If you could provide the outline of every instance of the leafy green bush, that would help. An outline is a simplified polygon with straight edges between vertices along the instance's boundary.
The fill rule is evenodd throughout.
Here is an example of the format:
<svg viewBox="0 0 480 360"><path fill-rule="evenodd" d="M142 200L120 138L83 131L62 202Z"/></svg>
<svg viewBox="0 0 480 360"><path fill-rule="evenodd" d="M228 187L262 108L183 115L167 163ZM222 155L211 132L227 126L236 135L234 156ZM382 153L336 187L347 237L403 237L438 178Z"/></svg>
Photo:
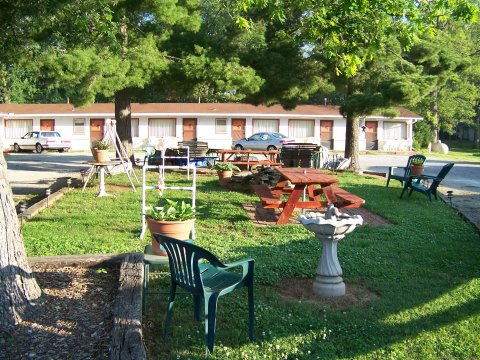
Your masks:
<svg viewBox="0 0 480 360"><path fill-rule="evenodd" d="M166 198L167 205L152 207L148 215L152 217L154 220L165 221L184 221L194 219L196 214L195 211L191 204L185 203L185 201L180 202L171 200Z"/></svg>
<svg viewBox="0 0 480 360"><path fill-rule="evenodd" d="M217 162L211 169L211 170L224 171L240 171L239 167L229 162Z"/></svg>
<svg viewBox="0 0 480 360"><path fill-rule="evenodd" d="M108 150L110 147L109 143L106 141L94 141L92 145L92 149L103 150Z"/></svg>
<svg viewBox="0 0 480 360"><path fill-rule="evenodd" d="M433 135L432 129L429 123L425 121L419 121L414 124L414 132L413 137L414 135L413 144L414 148L417 150L428 147L428 144L434 140Z"/></svg>

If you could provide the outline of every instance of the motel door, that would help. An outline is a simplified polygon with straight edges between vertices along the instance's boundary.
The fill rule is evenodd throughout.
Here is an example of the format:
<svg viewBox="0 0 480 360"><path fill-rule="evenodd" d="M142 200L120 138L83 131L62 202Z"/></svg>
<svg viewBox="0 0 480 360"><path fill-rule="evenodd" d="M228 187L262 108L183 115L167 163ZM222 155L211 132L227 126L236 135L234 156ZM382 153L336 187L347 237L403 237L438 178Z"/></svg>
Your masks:
<svg viewBox="0 0 480 360"><path fill-rule="evenodd" d="M234 141L239 140L245 138L246 119L236 118L238 119L232 119L232 140Z"/></svg>
<svg viewBox="0 0 480 360"><path fill-rule="evenodd" d="M41 119L40 122L40 127L41 131L54 131L55 125L55 120L53 119Z"/></svg>
<svg viewBox="0 0 480 360"><path fill-rule="evenodd" d="M184 118L183 121L183 141L195 141L197 138L197 119L195 118Z"/></svg>
<svg viewBox="0 0 480 360"><path fill-rule="evenodd" d="M103 119L91 119L90 122L90 139L91 143L102 140L104 136L104 132L105 120Z"/></svg>
<svg viewBox="0 0 480 360"><path fill-rule="evenodd" d="M366 150L378 150L377 131L378 126L378 122L374 121L366 121L365 124L365 130L366 146Z"/></svg>
<svg viewBox="0 0 480 360"><path fill-rule="evenodd" d="M333 120L321 120L320 124L321 128L321 145L329 149L333 149Z"/></svg>

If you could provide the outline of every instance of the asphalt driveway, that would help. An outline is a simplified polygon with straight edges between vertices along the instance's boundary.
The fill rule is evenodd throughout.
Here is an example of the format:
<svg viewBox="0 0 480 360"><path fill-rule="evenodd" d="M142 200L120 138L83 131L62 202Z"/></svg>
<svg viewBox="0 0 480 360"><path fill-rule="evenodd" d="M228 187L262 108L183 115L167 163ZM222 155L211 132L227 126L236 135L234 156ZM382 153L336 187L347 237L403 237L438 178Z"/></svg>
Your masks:
<svg viewBox="0 0 480 360"><path fill-rule="evenodd" d="M467 192L480 193L480 162L457 162L441 184L442 186L447 187L455 192ZM360 155L360 165L362 169L377 172L386 173L389 166L405 166L408 156L396 155ZM424 165L425 169L424 173L428 175L436 175L444 165L450 161L443 160L429 159L427 155L427 159Z"/></svg>
<svg viewBox="0 0 480 360"><path fill-rule="evenodd" d="M57 152L44 152L40 154L24 152L26 153L8 153L4 154L7 164L7 174L14 196L42 194L48 188L65 185L68 178L80 179L80 171L88 167L85 162L92 159L91 153L83 152L55 153Z"/></svg>

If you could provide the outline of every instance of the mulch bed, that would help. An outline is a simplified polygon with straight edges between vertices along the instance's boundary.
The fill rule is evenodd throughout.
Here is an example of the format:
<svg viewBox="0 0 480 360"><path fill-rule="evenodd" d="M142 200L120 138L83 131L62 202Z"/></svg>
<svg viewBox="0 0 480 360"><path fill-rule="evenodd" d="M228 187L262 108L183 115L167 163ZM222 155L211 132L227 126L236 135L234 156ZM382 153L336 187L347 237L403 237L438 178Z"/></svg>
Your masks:
<svg viewBox="0 0 480 360"><path fill-rule="evenodd" d="M43 265L33 265L32 270L36 279L44 294L45 302L41 305L33 318L22 322L10 334L0 334L0 359L110 359L110 346L113 321L113 308L118 287L118 269L114 267L102 268L96 268L74 266L50 267Z"/></svg>
<svg viewBox="0 0 480 360"><path fill-rule="evenodd" d="M259 201L255 203L242 203L242 205L245 210L256 226L269 226L274 225L278 219L281 209L264 209ZM340 209L341 212L351 215L361 215L366 225L377 226L392 225L389 221L379 215L373 213L367 209L361 207L354 209ZM300 224L296 219L302 212L296 209L288 221L289 224ZM317 209L305 209L306 212L315 211L320 211Z"/></svg>

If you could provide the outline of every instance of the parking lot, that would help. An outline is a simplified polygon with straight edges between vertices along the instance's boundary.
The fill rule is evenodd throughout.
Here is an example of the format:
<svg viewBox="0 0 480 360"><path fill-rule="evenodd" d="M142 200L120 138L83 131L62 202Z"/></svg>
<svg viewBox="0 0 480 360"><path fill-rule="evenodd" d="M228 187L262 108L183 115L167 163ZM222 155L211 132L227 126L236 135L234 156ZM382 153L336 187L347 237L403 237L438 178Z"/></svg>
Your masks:
<svg viewBox="0 0 480 360"><path fill-rule="evenodd" d="M68 178L80 178L80 171L88 167L85 163L93 158L90 152L72 152L66 153L48 152L44 152L40 154L28 152L23 152L19 153L4 153L8 168L7 173L14 196L36 195L44 193L47 188L65 185Z"/></svg>

